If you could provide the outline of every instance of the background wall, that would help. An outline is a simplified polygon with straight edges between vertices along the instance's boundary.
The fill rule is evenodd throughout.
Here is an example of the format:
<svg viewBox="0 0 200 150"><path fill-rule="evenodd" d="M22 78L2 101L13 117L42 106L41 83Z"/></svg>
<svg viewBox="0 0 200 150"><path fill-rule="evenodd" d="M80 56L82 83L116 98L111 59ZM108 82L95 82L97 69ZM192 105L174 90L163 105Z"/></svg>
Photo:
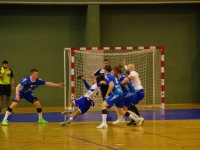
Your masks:
<svg viewBox="0 0 200 150"><path fill-rule="evenodd" d="M102 5L98 6L76 5L67 5L63 6L55 5L6 5L0 4L0 62L5 59L9 61L9 66L14 72L16 84L25 76L29 75L31 69L36 67L39 71L40 77L48 81L57 82L63 81L63 51L64 47L104 46L161 45L165 47L165 89L166 103L199 103L200 89L200 26L200 15L199 4L175 5ZM63 90L44 86L37 89L33 92L37 95L43 106L63 106ZM23 100L21 101L19 107L32 106ZM92 38L87 38L89 34Z"/></svg>

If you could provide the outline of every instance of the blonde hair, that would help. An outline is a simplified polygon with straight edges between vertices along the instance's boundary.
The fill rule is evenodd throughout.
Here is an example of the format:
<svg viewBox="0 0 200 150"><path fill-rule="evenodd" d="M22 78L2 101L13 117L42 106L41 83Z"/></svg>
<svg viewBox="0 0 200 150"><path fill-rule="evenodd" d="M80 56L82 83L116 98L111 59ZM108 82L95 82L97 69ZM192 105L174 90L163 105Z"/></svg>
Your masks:
<svg viewBox="0 0 200 150"><path fill-rule="evenodd" d="M128 70L135 70L135 68L134 64L128 64L128 66L126 66L130 69Z"/></svg>

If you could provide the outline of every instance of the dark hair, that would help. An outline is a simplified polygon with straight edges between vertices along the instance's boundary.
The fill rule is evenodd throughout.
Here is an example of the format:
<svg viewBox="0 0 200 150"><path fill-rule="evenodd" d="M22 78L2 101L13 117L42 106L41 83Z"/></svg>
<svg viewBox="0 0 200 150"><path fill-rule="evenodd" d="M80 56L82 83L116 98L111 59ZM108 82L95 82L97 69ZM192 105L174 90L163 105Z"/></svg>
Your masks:
<svg viewBox="0 0 200 150"><path fill-rule="evenodd" d="M106 72L111 72L112 71L112 67L110 65L106 65L104 68L104 70L108 71Z"/></svg>
<svg viewBox="0 0 200 150"><path fill-rule="evenodd" d="M108 62L110 61L108 59L104 59L104 63L105 61Z"/></svg>
<svg viewBox="0 0 200 150"><path fill-rule="evenodd" d="M103 76L98 75L96 78L96 82L98 83L103 80Z"/></svg>
<svg viewBox="0 0 200 150"><path fill-rule="evenodd" d="M31 73L38 72L38 70L36 69L31 69Z"/></svg>
<svg viewBox="0 0 200 150"><path fill-rule="evenodd" d="M8 64L8 62L9 61L5 60L1 63L4 64Z"/></svg>
<svg viewBox="0 0 200 150"><path fill-rule="evenodd" d="M118 65L118 67L115 67L112 69L118 73L122 73L122 65Z"/></svg>

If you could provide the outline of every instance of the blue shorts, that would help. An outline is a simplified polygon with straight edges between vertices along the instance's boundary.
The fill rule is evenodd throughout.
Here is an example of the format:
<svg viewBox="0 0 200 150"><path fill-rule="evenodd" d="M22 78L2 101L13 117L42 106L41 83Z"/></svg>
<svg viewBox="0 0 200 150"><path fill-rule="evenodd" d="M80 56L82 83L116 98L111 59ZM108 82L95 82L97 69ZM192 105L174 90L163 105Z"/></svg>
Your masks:
<svg viewBox="0 0 200 150"><path fill-rule="evenodd" d="M86 97L81 97L79 98L74 100L74 104L79 107L80 112L81 110L82 115L86 112L88 111L91 106L94 106L94 102L88 98Z"/></svg>
<svg viewBox="0 0 200 150"><path fill-rule="evenodd" d="M33 103L38 100L36 96L31 92L27 93L19 93L20 99L21 100L23 98L27 100L28 102ZM15 101L16 95L14 95L13 101Z"/></svg>
<svg viewBox="0 0 200 150"><path fill-rule="evenodd" d="M133 98L132 104L134 105L139 103L139 101L140 101L144 98L145 94L144 93L144 89L140 89L142 90L136 91L137 95L136 96L134 100Z"/></svg>
<svg viewBox="0 0 200 150"><path fill-rule="evenodd" d="M125 107L124 106L123 99L123 92L122 94L112 95L111 95L108 97L107 97L105 101L109 104L110 108L111 107L114 105L116 105L116 107L121 108Z"/></svg>
<svg viewBox="0 0 200 150"><path fill-rule="evenodd" d="M124 106L129 107L130 107L131 104L134 99L136 98L137 94L135 93L129 92L125 92L124 94L123 92L124 98Z"/></svg>

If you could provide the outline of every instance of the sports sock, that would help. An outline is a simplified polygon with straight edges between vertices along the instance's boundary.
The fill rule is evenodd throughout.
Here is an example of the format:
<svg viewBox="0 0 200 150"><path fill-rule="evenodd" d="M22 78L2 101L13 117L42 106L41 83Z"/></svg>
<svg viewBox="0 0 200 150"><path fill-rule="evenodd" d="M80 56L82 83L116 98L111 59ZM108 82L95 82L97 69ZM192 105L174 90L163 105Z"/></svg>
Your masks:
<svg viewBox="0 0 200 150"><path fill-rule="evenodd" d="M104 124L108 124L106 123L107 119L107 111L108 110L104 109L102 111L102 123Z"/></svg>
<svg viewBox="0 0 200 150"><path fill-rule="evenodd" d="M132 109L135 113L136 114L139 116L140 116L140 114L136 106L134 105L129 106L131 107L131 111Z"/></svg>
<svg viewBox="0 0 200 150"><path fill-rule="evenodd" d="M5 119L7 120L8 116L12 113L12 109L9 107L8 107L5 115L4 118Z"/></svg>

